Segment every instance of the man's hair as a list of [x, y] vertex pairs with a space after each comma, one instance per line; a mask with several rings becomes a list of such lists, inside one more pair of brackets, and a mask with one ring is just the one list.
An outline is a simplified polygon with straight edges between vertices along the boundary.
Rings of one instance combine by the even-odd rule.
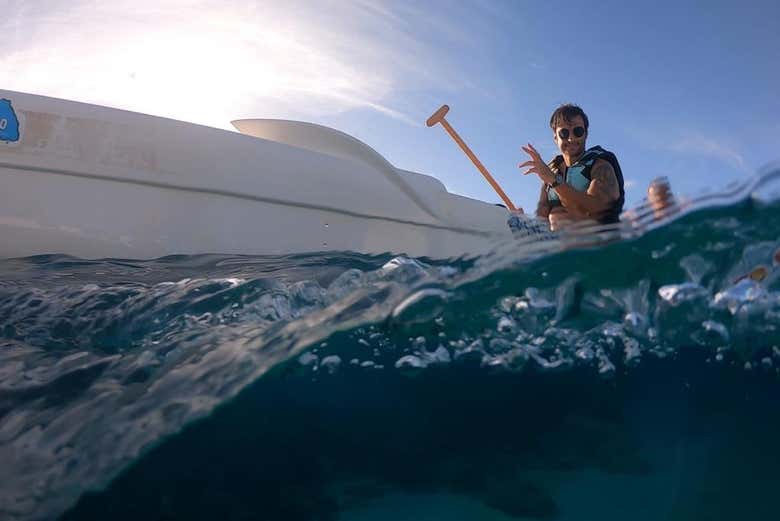
[[553, 113], [550, 120], [550, 127], [554, 130], [564, 122], [571, 122], [576, 116], [581, 116], [583, 120], [586, 131], [589, 126], [589, 121], [587, 116], [581, 108], [575, 104], [567, 103], [559, 106]]

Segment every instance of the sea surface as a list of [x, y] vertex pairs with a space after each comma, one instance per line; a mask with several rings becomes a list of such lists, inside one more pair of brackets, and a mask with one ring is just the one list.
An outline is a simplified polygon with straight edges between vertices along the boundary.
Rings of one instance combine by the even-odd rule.
[[768, 169], [760, 175], [721, 192], [690, 199], [658, 215], [643, 206], [630, 213], [619, 230], [562, 233], [539, 240], [521, 236], [483, 256], [444, 260], [336, 252], [267, 257], [207, 254], [146, 260], [84, 260], [58, 254], [0, 261], [0, 519], [18, 521], [46, 519], [81, 520], [759, 520], [780, 519], [780, 257], [780, 170]]

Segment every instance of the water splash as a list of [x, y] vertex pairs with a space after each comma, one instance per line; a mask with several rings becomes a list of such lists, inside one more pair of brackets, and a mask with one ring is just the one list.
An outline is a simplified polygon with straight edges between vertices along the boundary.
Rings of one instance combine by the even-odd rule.
[[[30, 519], [62, 513], [84, 490], [104, 485], [145, 451], [194, 420], [208, 415], [270, 371], [297, 371], [315, 380], [344, 378], [349, 374], [396, 374], [411, 378], [448, 368], [470, 368], [488, 375], [527, 375], [582, 371], [609, 381], [652, 360], [669, 359], [693, 351], [712, 363], [776, 376], [780, 365], [780, 276], [773, 253], [779, 246], [780, 209], [771, 197], [750, 195], [759, 189], [768, 194], [777, 176], [774, 172], [724, 193], [668, 209], [660, 216], [641, 207], [621, 227], [570, 230], [537, 242], [523, 237], [484, 257], [436, 263], [399, 257], [335, 254], [265, 258], [214, 256], [174, 257], [150, 261], [86, 261], [58, 255], [3, 261], [0, 291], [0, 459], [5, 462], [0, 471], [0, 512], [9, 519]], [[758, 266], [764, 266], [763, 276], [747, 276]]]

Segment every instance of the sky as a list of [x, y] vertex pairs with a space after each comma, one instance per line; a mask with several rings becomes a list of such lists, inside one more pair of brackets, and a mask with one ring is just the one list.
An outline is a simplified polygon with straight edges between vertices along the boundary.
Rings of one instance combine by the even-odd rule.
[[780, 159], [780, 1], [584, 1], [264, 0], [0, 0], [0, 88], [111, 106], [231, 130], [230, 120], [245, 118], [275, 118], [308, 121], [339, 129], [367, 143], [397, 167], [436, 176], [451, 192], [495, 203], [500, 199], [441, 127], [427, 128], [424, 121], [443, 104], [451, 106], [447, 118], [517, 205], [533, 212], [541, 183], [535, 176], [523, 176], [517, 165], [526, 159], [519, 146], [532, 142], [547, 160], [557, 153], [549, 126], [550, 113], [561, 103], [574, 102], [590, 116], [589, 146], [599, 144], [617, 154], [625, 176], [628, 205], [640, 203], [651, 178], [667, 175], [675, 192], [694, 196], [755, 174], [761, 167]]

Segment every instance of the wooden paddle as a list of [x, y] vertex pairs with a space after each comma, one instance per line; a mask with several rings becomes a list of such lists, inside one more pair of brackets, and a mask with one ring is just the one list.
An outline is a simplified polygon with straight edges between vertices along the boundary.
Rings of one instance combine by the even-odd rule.
[[428, 128], [440, 123], [460, 147], [486, 179], [502, 200], [508, 209], [513, 212], [518, 211], [502, 189], [476, 156], [447, 121], [445, 116], [449, 110], [448, 105], [444, 104], [426, 121]]

